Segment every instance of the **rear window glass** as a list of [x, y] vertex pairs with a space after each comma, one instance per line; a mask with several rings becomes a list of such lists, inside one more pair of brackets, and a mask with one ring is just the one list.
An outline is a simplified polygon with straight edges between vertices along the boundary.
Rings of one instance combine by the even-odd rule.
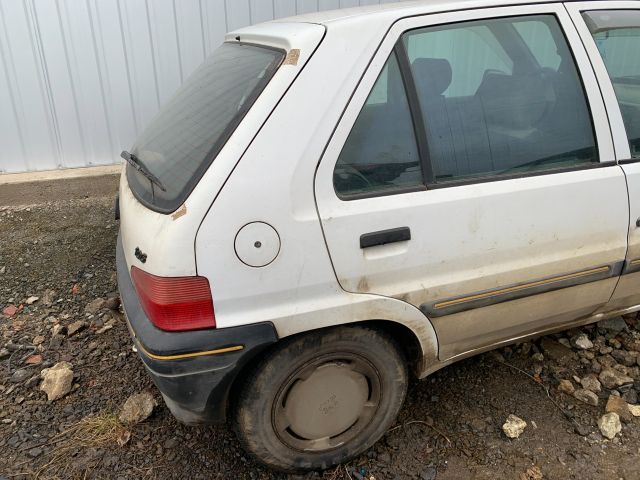
[[253, 103], [276, 71], [284, 56], [283, 51], [253, 45], [224, 43], [192, 74], [139, 137], [131, 152], [162, 184], [164, 191], [129, 165], [126, 174], [131, 188], [141, 202], [157, 211], [169, 212], [175, 210], [185, 199], [219, 152]]

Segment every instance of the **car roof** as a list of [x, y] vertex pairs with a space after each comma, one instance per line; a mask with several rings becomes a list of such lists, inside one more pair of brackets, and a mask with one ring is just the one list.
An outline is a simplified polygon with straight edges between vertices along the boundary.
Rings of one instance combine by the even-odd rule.
[[274, 22], [294, 22], [315, 23], [325, 25], [337, 22], [343, 22], [369, 15], [373, 21], [377, 17], [386, 19], [390, 16], [398, 18], [429, 13], [436, 13], [469, 9], [519, 5], [553, 3], [563, 3], [556, 0], [541, 0], [537, 1], [527, 0], [414, 0], [395, 3], [388, 3], [346, 8], [310, 13], [274, 20]]

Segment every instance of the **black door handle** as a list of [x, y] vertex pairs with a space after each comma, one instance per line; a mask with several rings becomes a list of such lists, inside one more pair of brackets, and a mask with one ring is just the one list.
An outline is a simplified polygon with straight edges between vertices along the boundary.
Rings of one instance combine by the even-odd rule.
[[403, 241], [407, 241], [411, 239], [410, 227], [399, 227], [391, 229], [362, 234], [360, 237], [360, 248], [364, 249], [365, 248], [397, 242]]

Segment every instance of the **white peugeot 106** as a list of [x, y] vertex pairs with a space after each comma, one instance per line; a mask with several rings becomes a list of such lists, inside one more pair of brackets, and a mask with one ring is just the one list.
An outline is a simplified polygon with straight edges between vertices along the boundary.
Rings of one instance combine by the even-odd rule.
[[254, 26], [228, 34], [224, 43], [197, 69], [123, 157], [128, 161], [119, 192], [121, 226], [116, 255], [121, 293], [135, 347], [174, 416], [186, 423], [220, 422], [230, 418], [244, 447], [263, 463], [281, 470], [323, 469], [355, 457], [375, 443], [392, 424], [404, 400], [409, 374], [422, 378], [454, 361], [509, 343], [640, 309], [640, 56], [640, 3], [635, 1], [553, 2], [436, 0], [317, 13]]

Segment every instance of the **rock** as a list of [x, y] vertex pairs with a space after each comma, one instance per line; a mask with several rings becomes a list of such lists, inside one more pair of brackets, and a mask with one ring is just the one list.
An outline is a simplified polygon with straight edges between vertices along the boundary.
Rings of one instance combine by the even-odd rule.
[[558, 339], [558, 342], [564, 346], [568, 347], [566, 348], [571, 348], [571, 344], [569, 340], [566, 338], [563, 337]]
[[589, 426], [582, 424], [577, 424], [577, 422], [574, 426], [574, 431], [578, 434], [582, 436], [587, 436], [591, 433], [591, 429]]
[[622, 396], [622, 398], [629, 404], [636, 404], [638, 401], [638, 395], [635, 389], [628, 389]]
[[536, 353], [534, 353], [531, 357], [532, 360], [538, 362], [543, 362], [544, 360], [544, 356], [542, 353], [538, 352]]
[[42, 297], [42, 302], [45, 306], [49, 306], [52, 305], [55, 300], [56, 294], [55, 290], [47, 289], [44, 293]]
[[525, 421], [518, 417], [512, 414], [507, 417], [506, 421], [502, 427], [503, 431], [508, 438], [514, 439], [519, 437], [523, 432], [527, 425]]
[[578, 400], [584, 403], [594, 406], [598, 406], [598, 396], [594, 392], [584, 389], [579, 389], [574, 392], [573, 396]]
[[97, 298], [92, 301], [85, 306], [85, 313], [91, 314], [93, 315], [97, 313], [106, 307], [106, 303], [104, 299], [102, 298]]
[[609, 368], [607, 368], [602, 370], [598, 377], [601, 383], [605, 388], [612, 389], [619, 387], [626, 384], [633, 383], [633, 379], [616, 370]]
[[142, 393], [131, 395], [125, 402], [119, 415], [119, 420], [126, 425], [134, 425], [143, 421], [149, 417], [157, 404], [153, 396], [148, 392], [142, 392]]
[[575, 336], [571, 338], [570, 342], [573, 347], [582, 350], [587, 350], [593, 348], [593, 344], [585, 333], [580, 334]]
[[544, 477], [540, 468], [536, 466], [533, 466], [529, 468], [524, 472], [519, 475], [519, 480], [543, 480]]
[[611, 368], [615, 366], [617, 364], [615, 360], [611, 355], [607, 354], [601, 356], [597, 359], [600, 364], [604, 367], [607, 368]]
[[597, 323], [598, 328], [605, 330], [614, 334], [618, 334], [628, 326], [622, 317], [616, 317], [609, 319], [603, 320]]
[[18, 309], [15, 305], [11, 304], [12, 305], [9, 305], [2, 310], [3, 315], [10, 317], [16, 314], [18, 310]]
[[96, 331], [96, 334], [101, 334], [113, 328], [115, 324], [115, 320], [111, 317], [102, 327]]
[[591, 374], [582, 378], [580, 382], [583, 388], [592, 392], [596, 393], [601, 391], [601, 384], [596, 375], [595, 374]]
[[81, 320], [71, 323], [67, 328], [67, 336], [70, 337], [74, 335], [85, 328], [86, 328], [87, 324], [87, 323]]
[[572, 395], [575, 391], [575, 388], [570, 380], [563, 379], [559, 381], [558, 389], [559, 391], [564, 393], [568, 395]]
[[31, 355], [25, 360], [25, 364], [30, 365], [38, 365], [42, 363], [43, 359], [42, 355], [38, 354], [34, 354], [36, 355]]
[[1, 348], [0, 351], [0, 359], [4, 359], [10, 356], [10, 353], [8, 349], [6, 348]]
[[28, 297], [25, 303], [28, 305], [32, 305], [34, 303], [39, 300], [39, 297], [35, 296], [31, 296], [29, 297]]
[[640, 338], [638, 338], [625, 337], [622, 341], [623, 346], [629, 351], [640, 352]]
[[612, 412], [616, 413], [623, 422], [627, 423], [631, 421], [633, 417], [625, 400], [620, 397], [621, 396], [610, 395], [605, 408], [605, 412], [608, 413]]
[[633, 417], [640, 417], [640, 405], [628, 405], [629, 410]]
[[435, 467], [427, 467], [424, 471], [420, 473], [420, 479], [423, 480], [435, 480], [437, 476], [437, 471]]
[[637, 353], [623, 350], [614, 350], [611, 355], [614, 359], [619, 363], [625, 366], [630, 367], [635, 366], [637, 358]]
[[178, 442], [176, 438], [174, 437], [169, 439], [168, 439], [164, 442], [163, 447], [166, 449], [171, 449], [176, 447], [177, 445], [178, 447]]
[[116, 297], [109, 297], [105, 302], [105, 307], [111, 310], [116, 311], [119, 309], [120, 303], [120, 298]]
[[53, 326], [52, 331], [52, 335], [65, 335], [67, 331], [67, 329], [64, 325], [58, 324], [57, 324]]
[[53, 335], [50, 341], [49, 345], [49, 349], [54, 350], [55, 350], [59, 349], [62, 345], [64, 341], [65, 336], [58, 334], [54, 335]]
[[551, 360], [561, 364], [567, 363], [576, 359], [576, 355], [572, 350], [548, 337], [544, 337], [540, 342], [540, 346], [542, 349], [545, 356]]
[[602, 371], [602, 367], [600, 363], [596, 360], [593, 360], [591, 363], [591, 371], [596, 374], [598, 374]]
[[39, 390], [46, 392], [49, 402], [63, 397], [71, 391], [73, 379], [73, 373], [71, 364], [63, 361], [55, 364], [53, 367], [42, 370], [41, 375], [43, 380]]
[[30, 375], [29, 371], [25, 369], [18, 369], [11, 375], [10, 380], [11, 383], [21, 383], [28, 379]]
[[37, 346], [38, 345], [42, 344], [45, 340], [45, 337], [41, 335], [38, 335], [34, 337], [32, 341], [32, 344]]
[[617, 413], [611, 412], [602, 416], [598, 421], [598, 426], [603, 436], [609, 439], [613, 439], [622, 429], [620, 419]]

